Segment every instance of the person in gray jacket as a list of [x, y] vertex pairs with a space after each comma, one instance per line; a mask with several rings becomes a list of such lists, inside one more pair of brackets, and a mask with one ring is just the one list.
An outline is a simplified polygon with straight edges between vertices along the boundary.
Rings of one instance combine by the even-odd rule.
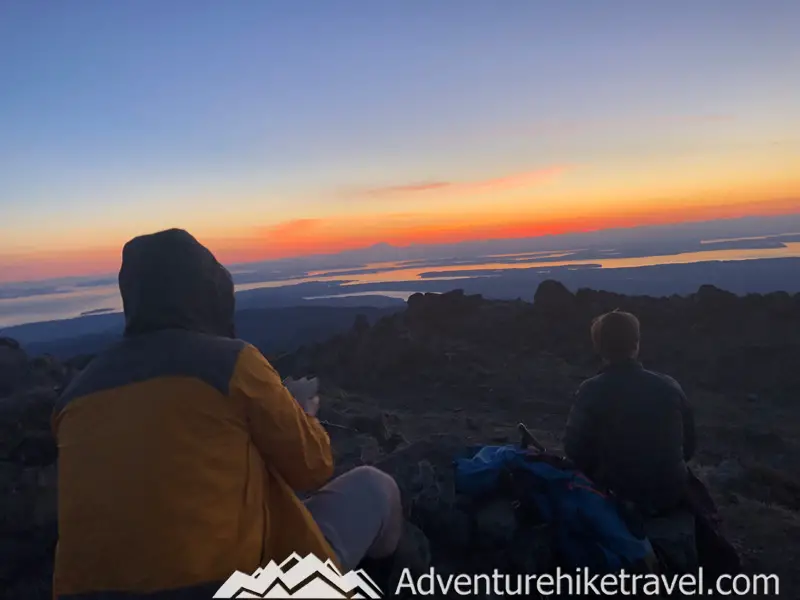
[[644, 368], [639, 360], [640, 324], [633, 314], [616, 310], [598, 317], [592, 324], [591, 335], [594, 347], [603, 359], [603, 368], [599, 374], [583, 382], [577, 391], [564, 436], [565, 454], [585, 474], [623, 499], [634, 504], [645, 514], [661, 513], [677, 507], [685, 497], [689, 475], [687, 464], [695, 452], [695, 431], [693, 415], [685, 394], [680, 385], [669, 376]]

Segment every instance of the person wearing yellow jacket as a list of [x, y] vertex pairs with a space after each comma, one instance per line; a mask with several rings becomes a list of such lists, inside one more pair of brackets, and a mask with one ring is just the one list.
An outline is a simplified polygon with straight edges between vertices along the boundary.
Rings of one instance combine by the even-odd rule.
[[[131, 239], [123, 248], [119, 284], [126, 319], [123, 341], [95, 357], [59, 398], [52, 418], [58, 444], [59, 536], [55, 560], [54, 597], [60, 600], [118, 598], [209, 598], [236, 570], [249, 574], [273, 560], [279, 563], [294, 553], [332, 560], [345, 573], [365, 559], [387, 557], [396, 550], [403, 526], [399, 488], [390, 476], [372, 467], [359, 467], [331, 481], [334, 466], [329, 437], [315, 416], [313, 406], [305, 408], [294, 398], [272, 366], [256, 348], [234, 336], [234, 288], [230, 274], [202, 244], [184, 230], [172, 229]], [[298, 492], [314, 492], [307, 501], [300, 500]]]

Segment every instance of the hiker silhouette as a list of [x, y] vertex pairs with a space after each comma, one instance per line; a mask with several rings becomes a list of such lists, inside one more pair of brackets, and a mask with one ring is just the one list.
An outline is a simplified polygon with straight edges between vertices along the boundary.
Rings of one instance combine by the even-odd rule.
[[[400, 492], [391, 476], [368, 466], [360, 466], [331, 480], [334, 464], [329, 435], [315, 416], [318, 405], [315, 381], [286, 381], [302, 398], [295, 398], [266, 358], [253, 346], [234, 337], [234, 287], [231, 275], [210, 252], [185, 230], [173, 229], [135, 238], [124, 246], [119, 281], [125, 313], [125, 339], [96, 357], [62, 394], [56, 405], [53, 423], [59, 449], [59, 536], [54, 575], [54, 598], [99, 597], [110, 588], [133, 599], [138, 594], [162, 592], [159, 597], [210, 596], [235, 571], [251, 573], [273, 559], [281, 561], [294, 552], [331, 560], [344, 572], [351, 570], [365, 557], [391, 559], [402, 535]], [[297, 492], [311, 493], [304, 501]]]
[[676, 380], [665, 374], [645, 368], [639, 359], [640, 341], [640, 321], [633, 314], [615, 309], [598, 317], [592, 322], [590, 332], [593, 345], [603, 362], [600, 372], [582, 383], [577, 390], [564, 435], [564, 454], [596, 483], [616, 495], [629, 519], [638, 521], [666, 563], [678, 571], [691, 571], [701, 564], [728, 573], [739, 570], [737, 553], [724, 539], [719, 530], [716, 507], [704, 485], [692, 472], [687, 463], [694, 457], [696, 442], [694, 415], [684, 390]]

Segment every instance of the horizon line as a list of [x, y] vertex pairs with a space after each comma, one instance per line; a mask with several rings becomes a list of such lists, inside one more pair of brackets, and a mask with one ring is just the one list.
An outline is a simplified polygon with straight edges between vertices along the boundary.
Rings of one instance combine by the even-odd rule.
[[[456, 242], [442, 242], [426, 243], [410, 242], [404, 245], [384, 241], [327, 253], [302, 254], [277, 258], [269, 258], [227, 263], [220, 261], [226, 268], [273, 263], [277, 264], [304, 259], [329, 258], [365, 251], [374, 248], [384, 247], [395, 249], [455, 247], [465, 245], [511, 241], [542, 240], [584, 236], [606, 232], [610, 233], [626, 231], [667, 229], [686, 226], [699, 226], [715, 223], [728, 223], [763, 220], [777, 220], [793, 216], [800, 216], [800, 210], [778, 215], [772, 214], [743, 216], [713, 219], [689, 220], [678, 223], [660, 223], [636, 225], [627, 227], [621, 226], [561, 233], [544, 233], [539, 235], [513, 236], [497, 238], [487, 238], [480, 240], [464, 240]], [[24, 285], [91, 279], [105, 279], [118, 277], [118, 270], [103, 273], [67, 275], [56, 277], [47, 277], [23, 280], [0, 281], [0, 287], [10, 287]], [[743, 239], [760, 239], [792, 235], [791, 231], [779, 233], [748, 237]], [[707, 242], [722, 241], [726, 240], [699, 240]]]

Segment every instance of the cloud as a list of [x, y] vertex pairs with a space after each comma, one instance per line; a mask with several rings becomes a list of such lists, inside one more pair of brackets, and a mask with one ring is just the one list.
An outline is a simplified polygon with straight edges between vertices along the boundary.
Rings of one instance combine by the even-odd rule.
[[326, 223], [326, 219], [316, 218], [303, 218], [299, 219], [295, 219], [282, 222], [272, 225], [264, 226], [263, 231], [264, 235], [270, 235], [278, 238], [287, 237], [303, 237], [307, 235], [313, 235]]
[[453, 184], [449, 187], [458, 193], [469, 193], [492, 192], [515, 189], [526, 189], [545, 184], [559, 177], [572, 168], [568, 166], [553, 166], [548, 168], [494, 179], [456, 184]]
[[[531, 237], [651, 225], [662, 225], [760, 215], [794, 214], [800, 212], [800, 200], [795, 198], [734, 202], [710, 202], [699, 205], [691, 201], [665, 198], [628, 206], [599, 205], [579, 211], [569, 209], [541, 214], [531, 210], [498, 211], [497, 206], [485, 207], [479, 212], [470, 211], [429, 213], [389, 213], [371, 212], [360, 214], [338, 215], [315, 219], [298, 219], [252, 228], [237, 239], [222, 243], [212, 240], [212, 249], [221, 252], [224, 260], [232, 263], [330, 253], [367, 247], [379, 243], [406, 246], [410, 244], [443, 244], [492, 239]], [[531, 179], [529, 175], [481, 182], [492, 190], [506, 185], [514, 186], [527, 184]]]
[[389, 186], [367, 190], [364, 194], [373, 196], [419, 192], [423, 192], [431, 190], [445, 188], [454, 184], [448, 182], [431, 182], [427, 183], [414, 183], [410, 184]]
[[[703, 203], [667, 197], [629, 205], [599, 205], [579, 211], [568, 209], [543, 215], [529, 210], [499, 212], [496, 205], [488, 203], [483, 212], [443, 211], [436, 213], [393, 212], [389, 213], [374, 212], [313, 218], [300, 218], [229, 232], [223, 237], [209, 235], [200, 237], [225, 263], [234, 263], [336, 252], [361, 248], [383, 242], [398, 246], [413, 244], [440, 244], [503, 238], [516, 238], [648, 225], [664, 225], [683, 222], [758, 216], [800, 214], [800, 196], [787, 196], [756, 200], [716, 200]], [[121, 238], [117, 246], [88, 248], [78, 251], [32, 251], [25, 253], [0, 252], [0, 282], [34, 280], [71, 275], [114, 274], [119, 268], [120, 250], [125, 240]], [[528, 175], [482, 182], [491, 188], [528, 182]]]
[[433, 192], [440, 194], [469, 195], [473, 194], [494, 192], [518, 188], [523, 189], [545, 184], [564, 174], [573, 167], [565, 165], [560, 165], [532, 171], [520, 173], [498, 178], [482, 180], [459, 182], [439, 181], [398, 184], [363, 190], [354, 194], [364, 198], [372, 198], [394, 196], [408, 196], [426, 194]]

